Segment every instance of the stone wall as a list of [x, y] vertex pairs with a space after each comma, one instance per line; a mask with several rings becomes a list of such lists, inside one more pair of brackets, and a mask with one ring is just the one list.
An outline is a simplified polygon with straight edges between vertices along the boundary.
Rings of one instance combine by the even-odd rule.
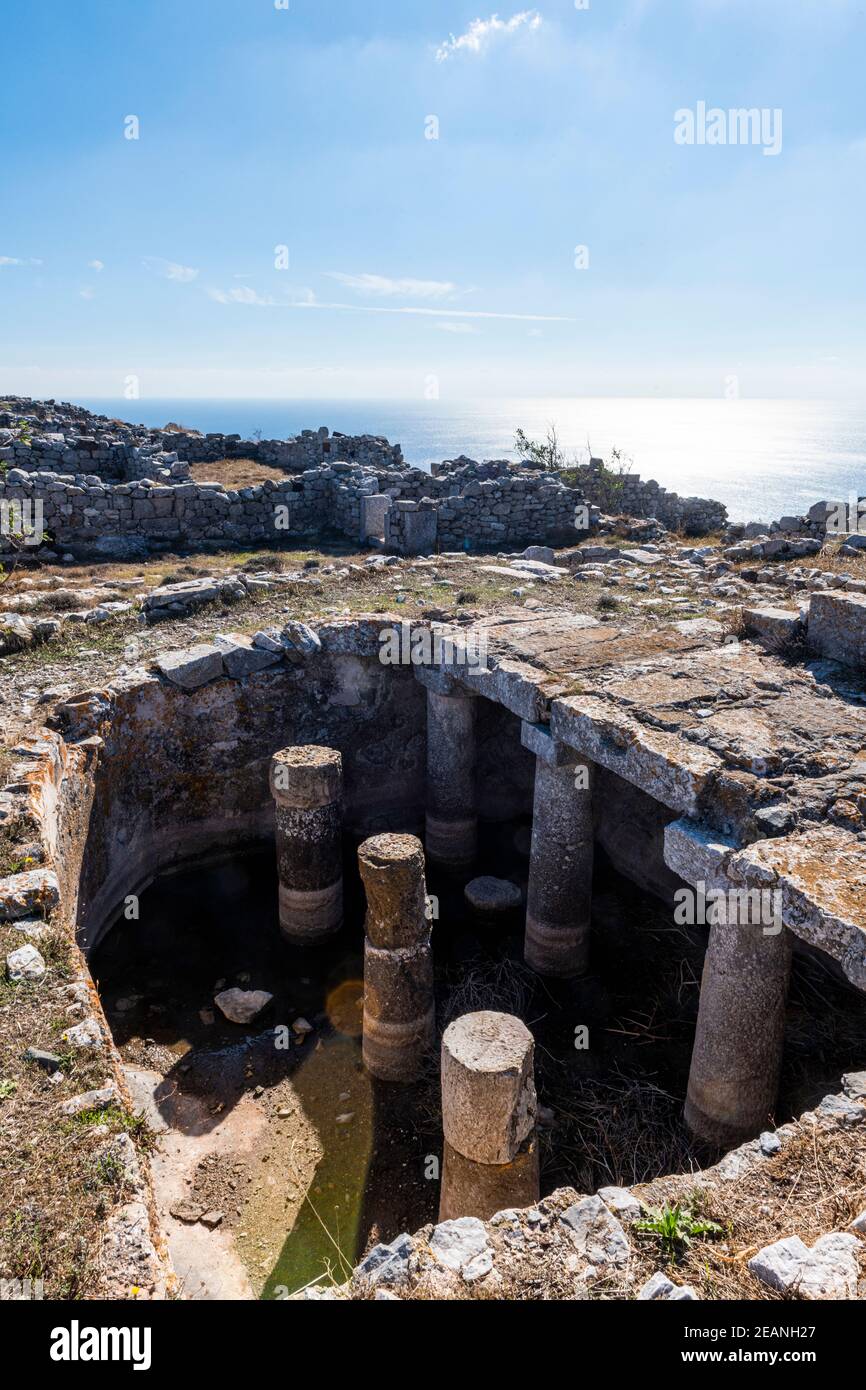
[[442, 549], [461, 549], [478, 543], [492, 548], [525, 545], [544, 541], [562, 544], [571, 544], [585, 537], [590, 529], [590, 516], [581, 517], [578, 510], [585, 506], [584, 494], [578, 490], [563, 486], [561, 482], [547, 474], [529, 473], [521, 476], [468, 482], [459, 495], [443, 498], [438, 507], [439, 537]]
[[683, 497], [661, 486], [654, 480], [643, 481], [638, 474], [624, 474], [614, 493], [610, 494], [602, 475], [602, 460], [592, 459], [590, 463], [590, 478], [585, 489], [589, 499], [607, 511], [643, 518], [655, 517], [668, 529], [691, 535], [700, 535], [723, 529], [727, 522], [727, 509], [723, 504], [709, 499], [694, 497]]
[[[433, 465], [431, 472], [404, 466], [400, 448], [379, 437], [331, 435], [326, 427], [285, 440], [245, 440], [238, 436], [130, 425], [69, 406], [18, 398], [0, 408], [0, 502], [42, 503], [44, 527], [58, 547], [96, 546], [102, 553], [226, 544], [255, 544], [331, 531], [362, 545], [370, 539], [396, 554], [421, 554], [442, 550], [522, 548], [531, 543], [572, 544], [596, 528], [599, 502], [609, 504], [599, 461], [593, 460], [589, 489], [568, 487], [559, 475], [529, 463], [461, 458]], [[615, 510], [638, 517], [655, 517], [667, 527], [697, 534], [723, 526], [727, 514], [721, 504], [678, 495], [628, 474], [615, 498]], [[285, 470], [287, 479], [234, 490], [190, 477], [190, 465], [243, 457]]]
[[13, 518], [18, 507], [25, 523], [35, 517], [34, 504], [42, 504], [42, 528], [55, 547], [86, 547], [97, 553], [141, 552], [180, 546], [275, 543], [290, 536], [314, 535], [331, 528], [357, 541], [360, 535], [360, 497], [376, 489], [376, 479], [345, 463], [312, 470], [296, 478], [230, 491], [215, 483], [184, 482], [166, 485], [147, 480], [110, 485], [93, 475], [28, 474], [16, 469], [0, 479], [0, 508], [8, 507]]
[[[662, 487], [654, 480], [643, 482], [638, 474], [624, 474], [615, 492], [604, 481], [602, 460], [592, 459], [587, 475], [577, 491], [578, 498], [604, 511], [642, 518], [656, 517], [667, 529], [698, 535], [721, 529], [727, 522], [727, 511], [723, 504], [705, 498], [683, 497]], [[537, 479], [536, 487], [563, 486], [558, 474], [542, 469], [539, 465], [525, 461], [517, 465], [507, 460], [490, 460], [480, 463], [465, 457], [432, 466], [433, 477], [440, 488], [444, 483], [450, 492], [469, 491], [468, 483], [495, 484], [505, 487], [517, 480]]]
[[460, 491], [444, 491], [448, 484], [442, 478], [426, 479], [428, 494], [415, 501], [402, 494], [385, 518], [385, 548], [401, 554], [423, 553], [430, 545], [431, 533], [441, 550], [517, 548], [539, 542], [567, 545], [584, 538], [596, 520], [587, 507], [585, 517], [580, 511], [585, 505], [582, 492], [565, 486], [551, 474], [511, 473], [507, 476], [465, 481]]
[[244, 439], [239, 434], [203, 433], [178, 429], [155, 429], [101, 416], [70, 404], [5, 397], [0, 410], [0, 464], [29, 471], [49, 471], [74, 474], [86, 472], [113, 481], [188, 475], [189, 464], [215, 462], [224, 458], [244, 458], [297, 473], [334, 461], [345, 461], [359, 466], [398, 469], [404, 465], [401, 448], [376, 435], [353, 436], [330, 432], [325, 426], [282, 440]]
[[810, 507], [807, 513], [800, 515], [786, 515], [768, 525], [758, 522], [731, 526], [729, 530], [733, 538], [751, 539], [765, 534], [803, 537], [821, 541], [838, 536], [854, 549], [866, 549], [866, 498], [853, 493], [846, 501], [821, 500]]
[[[260, 485], [229, 491], [217, 483], [136, 481], [111, 484], [93, 474], [61, 474], [10, 469], [0, 480], [0, 508], [7, 508], [12, 519], [19, 508], [25, 528], [36, 519], [35, 504], [42, 506], [41, 526], [54, 548], [87, 547], [97, 554], [117, 554], [211, 544], [274, 544], [287, 538], [333, 531], [361, 545], [367, 535], [361, 509], [366, 498], [385, 497], [384, 545], [397, 554], [432, 553], [438, 549], [491, 548], [541, 541], [568, 543], [581, 538], [573, 523], [581, 495], [541, 477], [467, 484], [462, 495], [416, 501], [400, 495], [399, 474], [382, 474], [345, 462], [336, 462], [278, 482], [269, 479]], [[407, 488], [410, 493], [421, 489], [410, 470]], [[0, 550], [10, 543], [0, 534]]]

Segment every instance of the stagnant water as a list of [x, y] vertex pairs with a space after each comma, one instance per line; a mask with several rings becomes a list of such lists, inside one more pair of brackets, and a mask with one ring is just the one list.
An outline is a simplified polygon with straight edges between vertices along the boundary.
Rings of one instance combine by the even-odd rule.
[[[436, 1219], [441, 1138], [436, 1058], [422, 1082], [406, 1088], [371, 1081], [360, 1064], [364, 901], [352, 841], [345, 846], [346, 921], [340, 936], [312, 950], [290, 947], [278, 933], [274, 845], [260, 846], [215, 867], [195, 868], [161, 879], [142, 896], [137, 921], [119, 920], [91, 961], [115, 1039], [128, 1066], [159, 1074], [158, 1107], [170, 1133], [183, 1134], [193, 1158], [191, 1195], [222, 1212], [221, 1230], [230, 1231], [257, 1293], [269, 1298], [301, 1288], [327, 1271], [339, 1282], [370, 1245]], [[439, 1027], [463, 1012], [496, 1007], [519, 1014], [534, 1032], [541, 1120], [542, 1192], [568, 1184], [585, 1191], [613, 1181], [628, 1184], [699, 1165], [718, 1156], [692, 1146], [680, 1120], [696, 1017], [704, 943], [703, 934], [674, 926], [670, 911], [616, 874], [602, 859], [597, 866], [593, 914], [592, 974], [579, 982], [542, 982], [523, 966], [521, 914], [497, 928], [477, 923], [464, 903], [463, 882], [429, 871], [428, 888], [439, 904], [433, 933]], [[812, 961], [797, 961], [793, 975], [779, 1123], [838, 1087], [840, 1072], [866, 1059], [862, 1000]], [[513, 822], [483, 828], [476, 873], [493, 873], [526, 884], [529, 826]], [[227, 1022], [212, 1003], [216, 991], [233, 986], [266, 990], [275, 996], [266, 1013], [246, 1028]], [[275, 1046], [273, 1028], [301, 1018], [312, 1024], [313, 1033], [286, 1049]]]

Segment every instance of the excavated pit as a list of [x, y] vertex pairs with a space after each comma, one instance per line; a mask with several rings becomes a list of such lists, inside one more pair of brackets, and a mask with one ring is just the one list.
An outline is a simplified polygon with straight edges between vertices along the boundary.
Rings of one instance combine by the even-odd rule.
[[[135, 1101], [163, 1135], [153, 1162], [156, 1193], [181, 1285], [189, 1297], [283, 1297], [328, 1274], [341, 1283], [370, 1246], [436, 1221], [442, 1141], [437, 1059], [415, 1085], [382, 1084], [366, 1076], [361, 1059], [364, 899], [356, 865], [357, 840], [345, 837], [346, 925], [336, 938], [313, 948], [292, 947], [278, 933], [274, 845], [261, 843], [218, 864], [188, 868], [161, 878], [141, 896], [138, 920], [119, 917], [90, 962]], [[461, 880], [428, 869], [428, 888], [439, 906], [433, 934], [439, 1031], [461, 1013], [489, 1007], [515, 1013], [531, 1026], [537, 1045], [536, 1071], [542, 1116], [541, 1190], [629, 1185], [711, 1161], [719, 1154], [691, 1142], [682, 1120], [704, 948], [704, 932], [676, 927], [668, 906], [622, 877], [604, 857], [595, 876], [591, 974], [578, 982], [541, 981], [522, 964], [522, 912], [494, 925], [478, 921], [464, 901]], [[863, 1010], [857, 995], [813, 959], [799, 957], [790, 998], [778, 1123], [816, 1103], [863, 1052]], [[526, 820], [483, 825], [476, 872], [507, 876], [525, 890], [528, 869]], [[247, 1027], [227, 1022], [213, 1002], [215, 992], [233, 986], [266, 990], [275, 997], [264, 1014]], [[580, 1028], [588, 1029], [588, 1048], [574, 1045]], [[277, 1044], [282, 1025], [292, 1041], [288, 1049]], [[312, 1025], [309, 1035], [291, 1028], [300, 1019]]]
[[[71, 757], [80, 757], [78, 792], [65, 794], [57, 854], [62, 889], [76, 904], [77, 929], [124, 1064], [133, 1100], [161, 1135], [151, 1159], [156, 1200], [182, 1290], [190, 1298], [286, 1297], [326, 1273], [339, 1284], [368, 1247], [436, 1219], [442, 1138], [437, 1063], [412, 1087], [372, 1082], [361, 1065], [363, 897], [355, 858], [359, 841], [385, 829], [422, 833], [425, 800], [426, 692], [411, 669], [380, 665], [376, 632], [336, 633], [315, 663], [260, 673], [243, 681], [215, 680], [191, 691], [139, 670], [70, 706], [60, 719]], [[707, 929], [675, 926], [671, 902], [682, 881], [665, 863], [665, 833], [683, 812], [599, 763], [594, 795], [596, 856], [590, 974], [577, 982], [543, 980], [523, 966], [523, 911], [493, 927], [473, 919], [462, 897], [465, 879], [487, 872], [527, 887], [535, 759], [521, 741], [521, 721], [538, 717], [520, 695], [516, 709], [478, 696], [476, 782], [481, 835], [477, 863], [459, 880], [427, 867], [427, 889], [439, 903], [433, 931], [438, 1033], [459, 1014], [489, 1008], [519, 1015], [535, 1035], [543, 1194], [569, 1184], [581, 1192], [696, 1169], [719, 1154], [691, 1142], [682, 1121]], [[302, 952], [278, 934], [272, 802], [267, 783], [269, 758], [280, 748], [306, 742], [340, 749], [344, 770], [346, 921], [339, 938]], [[796, 945], [777, 1124], [817, 1102], [866, 1056], [863, 999], [825, 954]], [[274, 993], [268, 1012], [246, 1028], [225, 1022], [212, 1002], [220, 982]], [[291, 1046], [277, 1047], [273, 1029], [287, 1025]], [[300, 1018], [313, 1025], [307, 1036], [291, 1028]]]

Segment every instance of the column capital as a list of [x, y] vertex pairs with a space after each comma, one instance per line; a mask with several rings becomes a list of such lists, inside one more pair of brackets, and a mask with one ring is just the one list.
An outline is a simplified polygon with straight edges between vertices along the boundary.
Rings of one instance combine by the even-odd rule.
[[524, 720], [521, 724], [521, 744], [533, 753], [544, 763], [553, 767], [568, 767], [580, 765], [588, 765], [588, 760], [584, 758], [574, 749], [553, 738], [548, 725]]
[[413, 669], [416, 680], [429, 691], [440, 696], [470, 699], [476, 699], [476, 693], [467, 687], [447, 673], [444, 669], [438, 667], [417, 665]]

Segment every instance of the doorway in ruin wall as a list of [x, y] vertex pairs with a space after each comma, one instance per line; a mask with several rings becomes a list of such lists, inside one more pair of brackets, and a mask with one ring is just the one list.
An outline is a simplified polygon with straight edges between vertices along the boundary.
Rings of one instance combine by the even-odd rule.
[[385, 545], [385, 518], [391, 506], [391, 497], [379, 494], [361, 498], [360, 531], [360, 540], [362, 544], [370, 545], [376, 547]]

